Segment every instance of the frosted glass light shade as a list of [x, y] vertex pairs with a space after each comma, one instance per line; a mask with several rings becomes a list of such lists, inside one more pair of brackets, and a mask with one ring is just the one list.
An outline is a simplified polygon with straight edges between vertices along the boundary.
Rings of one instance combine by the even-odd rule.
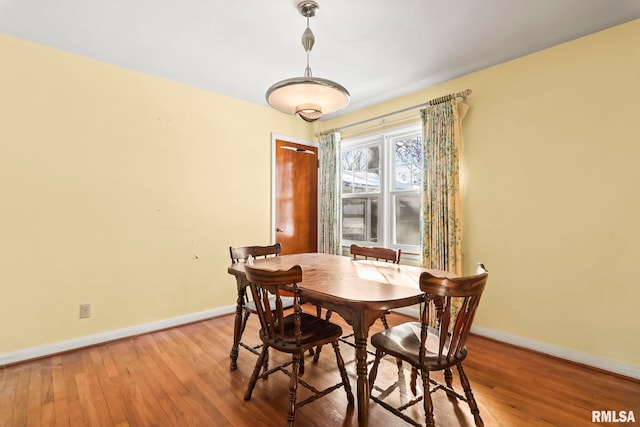
[[330, 114], [346, 107], [350, 99], [350, 94], [343, 86], [330, 80], [314, 77], [307, 76], [303, 77], [296, 77], [280, 81], [271, 86], [266, 93], [266, 100], [273, 108], [284, 113], [293, 115], [297, 114], [306, 121], [315, 121], [323, 115]]

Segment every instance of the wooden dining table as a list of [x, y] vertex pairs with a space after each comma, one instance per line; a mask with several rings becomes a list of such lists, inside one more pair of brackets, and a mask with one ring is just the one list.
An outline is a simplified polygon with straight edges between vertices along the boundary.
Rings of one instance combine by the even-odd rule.
[[[360, 426], [368, 426], [369, 390], [367, 364], [367, 348], [369, 329], [373, 323], [390, 309], [404, 307], [420, 303], [424, 297], [419, 288], [419, 277], [422, 272], [427, 271], [437, 276], [446, 277], [456, 277], [455, 274], [441, 271], [369, 260], [355, 260], [350, 257], [318, 253], [302, 253], [255, 260], [253, 266], [270, 270], [288, 269], [295, 265], [301, 265], [303, 272], [303, 279], [298, 285], [303, 300], [331, 310], [340, 314], [353, 329], [356, 348], [357, 380], [357, 399], [358, 421]], [[231, 370], [236, 368], [241, 323], [245, 291], [247, 284], [243, 263], [234, 263], [228, 268], [228, 272], [236, 277], [238, 294], [234, 333], [234, 341], [231, 353]]]

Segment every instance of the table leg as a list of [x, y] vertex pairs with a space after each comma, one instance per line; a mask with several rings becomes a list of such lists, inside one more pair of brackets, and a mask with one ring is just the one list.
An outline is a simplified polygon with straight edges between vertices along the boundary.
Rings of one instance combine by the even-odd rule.
[[240, 335], [242, 322], [243, 309], [244, 305], [245, 289], [244, 285], [241, 283], [239, 278], [237, 283], [238, 292], [236, 310], [234, 325], [234, 336], [233, 345], [230, 354], [230, 370], [232, 371], [237, 369], [237, 361], [239, 350]]
[[369, 327], [369, 323], [361, 319], [356, 319], [353, 326], [356, 349], [357, 373], [357, 393], [358, 415], [358, 426], [363, 427], [368, 426], [369, 386], [368, 381], [367, 347]]

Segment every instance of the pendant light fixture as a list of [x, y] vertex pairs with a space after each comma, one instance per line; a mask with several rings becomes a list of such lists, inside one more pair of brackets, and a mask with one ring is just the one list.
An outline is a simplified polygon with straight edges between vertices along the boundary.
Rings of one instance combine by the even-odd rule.
[[307, 18], [307, 27], [302, 36], [302, 43], [307, 56], [307, 65], [303, 76], [286, 79], [276, 83], [269, 88], [266, 93], [267, 102], [277, 110], [289, 114], [295, 114], [309, 123], [319, 119], [324, 115], [338, 111], [349, 105], [350, 93], [342, 85], [327, 79], [313, 77], [309, 63], [309, 54], [315, 42], [315, 37], [309, 26], [309, 18], [314, 17], [319, 6], [317, 2], [312, 0], [302, 0], [297, 4], [298, 12]]

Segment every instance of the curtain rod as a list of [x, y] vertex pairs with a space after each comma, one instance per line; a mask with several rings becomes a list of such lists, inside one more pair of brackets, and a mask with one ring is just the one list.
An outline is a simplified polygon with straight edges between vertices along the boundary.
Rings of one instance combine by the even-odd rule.
[[419, 104], [400, 110], [375, 117], [351, 124], [336, 128], [327, 130], [315, 135], [318, 136], [329, 134], [329, 133], [341, 131], [348, 128], [364, 124], [373, 121], [383, 119], [390, 116], [399, 114], [419, 108], [422, 108], [427, 106], [439, 104], [460, 97], [465, 98], [472, 93], [472, 89], [467, 89], [464, 91], [450, 94], [437, 98], [435, 98], [425, 103]]

